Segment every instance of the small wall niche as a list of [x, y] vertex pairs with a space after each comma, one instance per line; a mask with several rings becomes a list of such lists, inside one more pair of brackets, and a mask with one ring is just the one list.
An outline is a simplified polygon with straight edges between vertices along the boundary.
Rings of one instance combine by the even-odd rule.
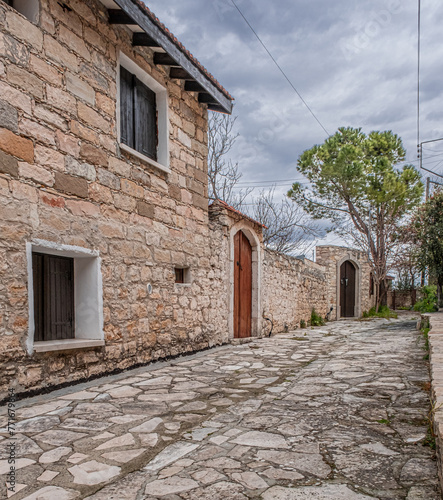
[[174, 268], [175, 280], [175, 284], [180, 285], [190, 285], [191, 283], [191, 278], [190, 267], [177, 266]]

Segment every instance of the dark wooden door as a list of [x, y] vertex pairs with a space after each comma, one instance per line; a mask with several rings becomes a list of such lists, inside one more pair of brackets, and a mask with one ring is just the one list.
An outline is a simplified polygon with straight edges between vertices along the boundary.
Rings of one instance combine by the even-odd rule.
[[35, 331], [34, 340], [41, 341], [68, 339], [75, 337], [74, 310], [74, 262], [72, 258], [33, 253], [34, 308]]
[[234, 237], [234, 337], [238, 338], [251, 337], [252, 298], [252, 248], [247, 238], [241, 230]]
[[341, 317], [355, 317], [355, 297], [356, 285], [355, 281], [356, 275], [356, 271], [354, 265], [350, 261], [346, 261], [341, 265], [340, 272], [340, 295]]

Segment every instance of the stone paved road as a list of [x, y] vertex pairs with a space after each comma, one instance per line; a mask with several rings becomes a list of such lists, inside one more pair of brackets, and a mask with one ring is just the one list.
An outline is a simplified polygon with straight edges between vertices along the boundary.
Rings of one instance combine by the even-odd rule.
[[[410, 316], [391, 321], [335, 322], [321, 328], [302, 330], [237, 346], [224, 347], [167, 363], [161, 363], [22, 402], [17, 412], [17, 493], [11, 498], [31, 500], [63, 500], [86, 498], [90, 500], [161, 499], [237, 500], [251, 498], [267, 500], [316, 499], [348, 500], [387, 499], [431, 500], [440, 498], [437, 487], [437, 472], [430, 448], [421, 445], [426, 433], [425, 416], [429, 408], [428, 394], [424, 389], [429, 379], [421, 341]], [[3, 427], [0, 448], [1, 497], [6, 499], [7, 435]], [[5, 426], [4, 413], [0, 425]]]

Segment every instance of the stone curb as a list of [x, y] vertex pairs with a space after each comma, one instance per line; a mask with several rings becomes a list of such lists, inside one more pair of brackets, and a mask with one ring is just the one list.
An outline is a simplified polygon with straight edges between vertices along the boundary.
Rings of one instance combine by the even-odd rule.
[[436, 442], [436, 450], [440, 487], [443, 493], [443, 312], [422, 314], [422, 319], [421, 324], [424, 325], [428, 324], [431, 329], [429, 333], [429, 356], [431, 384], [432, 412], [433, 425]]

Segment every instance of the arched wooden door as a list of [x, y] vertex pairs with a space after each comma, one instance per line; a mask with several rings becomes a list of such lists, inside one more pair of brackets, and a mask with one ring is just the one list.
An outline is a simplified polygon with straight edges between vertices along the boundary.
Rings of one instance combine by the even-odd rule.
[[354, 265], [349, 261], [345, 261], [340, 268], [340, 295], [341, 317], [355, 317], [356, 274], [356, 270]]
[[251, 337], [252, 296], [252, 248], [246, 236], [242, 231], [238, 231], [234, 237], [234, 338]]

